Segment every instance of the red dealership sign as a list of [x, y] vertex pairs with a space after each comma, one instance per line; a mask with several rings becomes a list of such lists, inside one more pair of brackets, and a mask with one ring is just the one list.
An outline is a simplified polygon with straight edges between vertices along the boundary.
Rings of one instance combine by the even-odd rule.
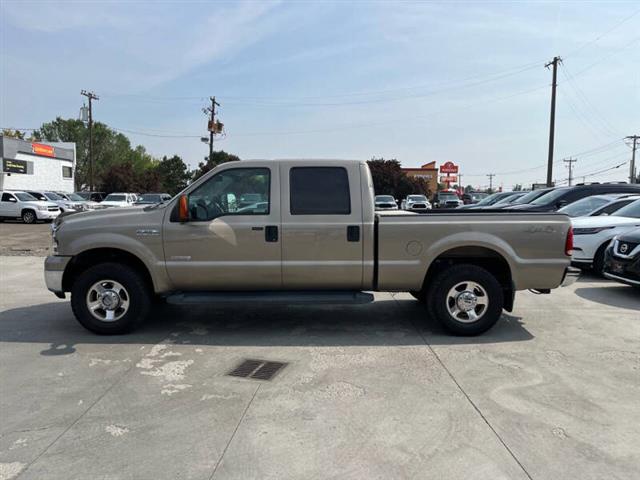
[[444, 174], [457, 174], [458, 172], [459, 167], [452, 162], [450, 161], [449, 161], [444, 163], [444, 164], [440, 166], [440, 172]]
[[32, 143], [32, 152], [36, 155], [51, 157], [55, 157], [55, 150], [53, 146], [49, 145], [42, 144], [36, 143]]

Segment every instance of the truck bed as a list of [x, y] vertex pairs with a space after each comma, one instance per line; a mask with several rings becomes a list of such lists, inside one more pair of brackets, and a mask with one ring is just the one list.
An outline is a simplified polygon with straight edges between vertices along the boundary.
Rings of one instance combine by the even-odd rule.
[[468, 211], [443, 209], [424, 213], [402, 212], [380, 212], [376, 214], [374, 232], [376, 270], [375, 275], [376, 288], [380, 290], [406, 290], [408, 284], [419, 290], [425, 277], [425, 269], [431, 267], [436, 260], [445, 261], [457, 258], [485, 258], [489, 264], [507, 263], [515, 290], [556, 288], [562, 281], [565, 267], [569, 265], [569, 259], [564, 252], [564, 245], [571, 222], [566, 215], [554, 213], [518, 213], [501, 210]]

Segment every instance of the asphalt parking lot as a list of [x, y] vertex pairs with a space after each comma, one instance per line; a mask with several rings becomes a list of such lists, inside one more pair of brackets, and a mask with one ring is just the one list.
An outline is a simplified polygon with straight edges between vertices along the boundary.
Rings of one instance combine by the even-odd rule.
[[[244, 479], [381, 478], [567, 479], [636, 478], [640, 469], [640, 297], [635, 289], [590, 277], [543, 298], [527, 292], [518, 294], [515, 310], [483, 337], [452, 338], [427, 319], [422, 307], [407, 294], [378, 294], [375, 304], [348, 307], [212, 308], [160, 308], [142, 329], [128, 336], [102, 337], [87, 333], [73, 318], [68, 301], [59, 300], [44, 289], [41, 257], [1, 257], [0, 343], [0, 478], [43, 479]], [[271, 382], [226, 376], [244, 358], [280, 361], [289, 363]]]

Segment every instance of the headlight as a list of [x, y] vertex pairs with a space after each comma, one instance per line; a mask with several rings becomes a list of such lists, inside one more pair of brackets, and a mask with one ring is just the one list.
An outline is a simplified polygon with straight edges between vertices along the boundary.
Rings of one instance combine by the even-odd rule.
[[581, 228], [577, 228], [573, 229], [574, 236], [575, 235], [580, 235], [595, 234], [605, 230], [616, 228], [613, 226], [604, 226], [606, 227], [601, 227]]

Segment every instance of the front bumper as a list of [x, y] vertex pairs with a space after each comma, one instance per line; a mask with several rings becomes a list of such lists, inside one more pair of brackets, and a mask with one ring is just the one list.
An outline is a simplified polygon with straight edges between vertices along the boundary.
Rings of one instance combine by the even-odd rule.
[[54, 293], [63, 295], [64, 290], [63, 289], [62, 282], [65, 269], [72, 257], [70, 256], [65, 256], [54, 255], [46, 257], [44, 264], [44, 273], [45, 283], [48, 290]]
[[614, 253], [614, 249], [610, 246], [605, 252], [604, 272], [603, 273], [606, 278], [630, 285], [636, 286], [640, 286], [640, 255], [630, 256], [625, 256]]
[[581, 274], [581, 270], [577, 268], [571, 267], [566, 267], [564, 275], [560, 286], [563, 287], [569, 286], [576, 282]]
[[49, 219], [53, 219], [57, 218], [60, 214], [60, 210], [55, 211], [51, 211], [45, 210], [47, 211], [36, 210], [36, 217], [40, 220]]

